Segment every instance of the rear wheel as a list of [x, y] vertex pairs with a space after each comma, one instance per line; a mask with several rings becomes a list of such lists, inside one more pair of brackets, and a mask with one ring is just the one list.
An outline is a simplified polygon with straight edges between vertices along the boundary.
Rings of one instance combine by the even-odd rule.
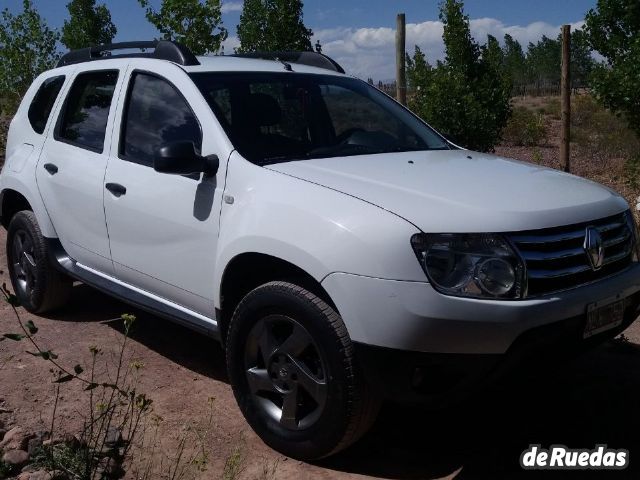
[[70, 279], [54, 269], [49, 260], [49, 254], [47, 244], [41, 232], [34, 213], [30, 211], [21, 211], [14, 215], [10, 222], [7, 235], [6, 251], [10, 277], [15, 294], [24, 308], [33, 313], [43, 313], [60, 307], [66, 303], [71, 293], [72, 283]]
[[263, 440], [273, 448], [291, 457], [308, 460], [317, 459], [344, 449], [360, 437], [369, 427], [375, 418], [379, 403], [369, 394], [355, 363], [352, 343], [340, 316], [323, 300], [303, 288], [287, 282], [271, 282], [255, 289], [244, 298], [233, 315], [227, 340], [227, 360], [230, 378], [237, 401], [247, 421]]

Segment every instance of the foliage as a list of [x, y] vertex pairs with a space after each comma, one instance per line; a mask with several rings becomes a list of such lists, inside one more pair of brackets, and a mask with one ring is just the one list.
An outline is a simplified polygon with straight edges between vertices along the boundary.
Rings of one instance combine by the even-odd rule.
[[640, 90], [638, 83], [640, 76], [640, 3], [636, 0], [598, 0], [596, 8], [589, 11], [586, 17], [586, 33], [590, 47], [604, 57], [607, 63], [596, 66], [592, 75], [592, 86], [598, 100], [613, 111], [624, 115], [631, 128], [640, 136]]
[[[241, 46], [236, 50], [240, 53], [245, 53], [263, 51], [282, 51], [289, 50], [312, 51], [311, 37], [313, 32], [304, 25], [303, 18], [303, 0], [245, 0], [237, 31]], [[316, 50], [322, 51], [318, 41], [316, 45]]]
[[[504, 38], [504, 44], [503, 51], [505, 72], [512, 81], [514, 88], [514, 94], [525, 94], [529, 86], [534, 86], [538, 92], [546, 87], [559, 87], [561, 73], [562, 35], [560, 34], [554, 39], [544, 36], [535, 43], [529, 43], [527, 51], [525, 53], [520, 43], [508, 34]], [[589, 77], [596, 63], [591, 54], [591, 49], [588, 44], [584, 30], [577, 29], [571, 32], [571, 84], [574, 89], [585, 87], [588, 83]]]
[[561, 43], [558, 39], [552, 39], [544, 35], [537, 43], [529, 43], [527, 54], [527, 75], [530, 81], [539, 86], [546, 83], [558, 84], [560, 82], [562, 50]]
[[512, 112], [512, 114], [504, 130], [503, 139], [512, 145], [521, 146], [538, 146], [544, 144], [547, 139], [547, 131], [543, 115], [532, 111], [525, 107], [517, 107]]
[[[571, 32], [571, 62], [570, 66], [571, 74], [571, 84], [573, 88], [579, 88], [588, 86], [589, 80], [596, 63], [592, 55], [592, 51], [589, 45], [587, 33], [582, 29], [578, 29]], [[561, 36], [558, 40], [561, 41]]]
[[52, 67], [57, 59], [57, 49], [56, 44], [59, 37], [58, 33], [48, 27], [46, 23], [40, 16], [30, 0], [22, 0], [23, 11], [16, 15], [12, 14], [7, 8], [2, 11], [0, 22], [0, 95], [4, 102], [9, 103], [8, 110], [12, 109], [34, 80], [40, 73]]
[[63, 470], [75, 478], [83, 480], [98, 478], [106, 460], [110, 458], [116, 460], [118, 465], [122, 463], [137, 436], [151, 408], [152, 402], [145, 394], [137, 392], [138, 374], [142, 365], [136, 362], [126, 365], [125, 360], [127, 342], [135, 317], [127, 314], [122, 315], [124, 334], [116, 359], [116, 370], [114, 375], [105, 374], [109, 379], [100, 380], [97, 373], [105, 370], [98, 367], [97, 361], [103, 352], [97, 347], [90, 347], [91, 363], [86, 373], [84, 367], [78, 364], [72, 367], [63, 366], [54, 352], [42, 348], [34, 338], [39, 328], [31, 321], [24, 322], [18, 313], [19, 300], [3, 283], [2, 294], [12, 309], [20, 331], [2, 334], [2, 340], [25, 341], [33, 348], [28, 353], [49, 363], [53, 374], [56, 393], [49, 435], [54, 439], [61, 385], [77, 381], [87, 395], [87, 412], [82, 433], [76, 442], [53, 442], [43, 447], [35, 457], [35, 465], [52, 471]]
[[0, 169], [4, 163], [4, 158], [6, 147], [6, 141], [9, 127], [10, 119], [8, 115], [4, 115], [4, 110], [5, 106], [0, 105]]
[[61, 42], [69, 49], [78, 49], [91, 46], [111, 43], [117, 32], [117, 27], [112, 23], [110, 11], [105, 4], [96, 5], [96, 0], [72, 0], [66, 5], [70, 15], [70, 20], [65, 20], [62, 30]]
[[152, 415], [150, 424], [151, 429], [147, 428], [132, 452], [131, 467], [131, 477], [140, 480], [154, 480], [158, 478], [177, 480], [196, 477], [201, 478], [198, 474], [207, 471], [209, 459], [214, 423], [214, 406], [215, 398], [211, 397], [208, 400], [208, 415], [203, 419], [191, 420], [181, 430], [177, 438], [177, 446], [170, 449], [164, 447], [163, 442], [167, 437], [160, 432], [160, 426], [164, 422], [163, 418], [157, 415]]
[[503, 49], [504, 61], [504, 67], [513, 84], [518, 85], [524, 84], [527, 80], [527, 71], [526, 56], [522, 48], [521, 44], [510, 35], [506, 34], [504, 37], [504, 45]]
[[161, 33], [163, 39], [176, 41], [185, 45], [196, 55], [219, 52], [222, 43], [227, 37], [227, 30], [222, 26], [221, 9], [221, 0], [204, 0], [204, 4], [201, 0], [162, 0], [160, 10], [156, 11], [150, 4], [150, 0], [137, 0], [146, 11], [146, 17]]
[[601, 105], [591, 95], [579, 95], [572, 98], [572, 117], [571, 121], [572, 139], [578, 146], [602, 157], [619, 157], [632, 158], [640, 149], [640, 139], [627, 126], [622, 118], [618, 117]]
[[487, 35], [487, 44], [483, 46], [481, 50], [483, 59], [495, 72], [504, 73], [505, 55], [497, 39], [491, 35]]
[[632, 188], [637, 190], [640, 186], [640, 154], [636, 154], [635, 156], [629, 157], [625, 163], [624, 170], [625, 177], [627, 184]]
[[[420, 47], [416, 45], [413, 57], [406, 53], [406, 70], [408, 87], [412, 90], [420, 89], [423, 86], [429, 82], [429, 76], [432, 69]], [[369, 83], [373, 84], [373, 78]]]
[[532, 153], [532, 162], [536, 164], [541, 164], [543, 160], [543, 158], [542, 154], [538, 148], [535, 148]]
[[416, 66], [424, 63], [419, 49], [410, 62], [409, 77], [420, 87], [410, 102], [410, 107], [425, 120], [457, 143], [471, 149], [490, 152], [499, 140], [510, 113], [510, 80], [503, 74], [502, 64], [504, 60], [502, 53], [497, 53], [497, 40], [490, 38], [487, 45], [481, 48], [471, 37], [468, 16], [464, 14], [462, 2], [458, 0], [446, 0], [441, 4], [440, 17], [444, 25], [445, 60], [432, 69], [423, 68], [427, 75], [419, 76]]
[[0, 479], [5, 478], [9, 476], [11, 472], [11, 467], [0, 459]]
[[241, 440], [234, 448], [231, 454], [227, 458], [225, 462], [222, 478], [224, 480], [237, 480], [244, 470], [245, 466], [244, 466], [246, 455], [246, 449], [243, 437]]
[[547, 114], [553, 119], [557, 120], [561, 120], [561, 103], [559, 97], [555, 96], [548, 99], [545, 106], [541, 107], [541, 113]]

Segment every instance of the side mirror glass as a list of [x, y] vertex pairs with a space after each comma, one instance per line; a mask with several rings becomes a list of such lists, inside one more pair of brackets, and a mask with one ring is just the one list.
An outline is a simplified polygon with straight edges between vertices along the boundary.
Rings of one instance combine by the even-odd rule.
[[161, 173], [181, 175], [199, 174], [203, 172], [209, 176], [215, 175], [219, 166], [219, 160], [216, 155], [202, 156], [197, 153], [195, 146], [193, 142], [177, 142], [165, 145], [159, 149], [153, 164], [154, 170]]

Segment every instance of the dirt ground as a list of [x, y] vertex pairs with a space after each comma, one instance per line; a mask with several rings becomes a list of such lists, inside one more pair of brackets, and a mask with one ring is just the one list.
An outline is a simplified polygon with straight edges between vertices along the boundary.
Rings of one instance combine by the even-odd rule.
[[[640, 434], [640, 325], [638, 321], [627, 330], [628, 342], [613, 341], [570, 362], [539, 369], [495, 387], [457, 407], [435, 413], [416, 408], [398, 408], [393, 405], [386, 405], [372, 431], [356, 445], [342, 454], [316, 464], [309, 464], [285, 458], [266, 447], [248, 427], [236, 406], [226, 378], [222, 350], [216, 343], [188, 330], [134, 309], [83, 285], [76, 285], [70, 306], [55, 316], [47, 318], [35, 317], [22, 311], [24, 320], [33, 320], [40, 329], [36, 338], [45, 347], [57, 353], [61, 362], [69, 366], [88, 361], [88, 346], [97, 345], [104, 349], [106, 361], [122, 340], [121, 322], [115, 320], [123, 311], [138, 315], [130, 346], [131, 358], [145, 363], [139, 389], [154, 400], [154, 413], [163, 417], [160, 427], [161, 446], [168, 458], [188, 425], [196, 425], [207, 417], [208, 399], [213, 396], [213, 424], [204, 438], [208, 461], [205, 472], [190, 471], [196, 478], [222, 478], [225, 460], [237, 452], [242, 464], [242, 471], [237, 478], [265, 478], [264, 468], [277, 468], [274, 478], [344, 479], [355, 478], [426, 479], [436, 478], [481, 479], [539, 477], [520, 471], [518, 464], [520, 453], [530, 444], [564, 444], [574, 448], [593, 448], [597, 443], [630, 450], [630, 466], [625, 472], [614, 472], [610, 478], [640, 478]], [[3, 341], [0, 347], [0, 373], [0, 418], [9, 423], [35, 429], [48, 429], [53, 406], [52, 375], [44, 362], [25, 353], [26, 345], [21, 342]], [[87, 397], [71, 383], [63, 388], [58, 408], [58, 422], [70, 431], [80, 427]], [[16, 322], [7, 304], [0, 307], [0, 332], [17, 331]], [[0, 245], [5, 245], [4, 229], [0, 234]], [[575, 472], [574, 478], [585, 478], [584, 473]], [[6, 273], [3, 247], [1, 262]], [[0, 281], [10, 281], [5, 272]], [[602, 472], [592, 477], [603, 478]]]

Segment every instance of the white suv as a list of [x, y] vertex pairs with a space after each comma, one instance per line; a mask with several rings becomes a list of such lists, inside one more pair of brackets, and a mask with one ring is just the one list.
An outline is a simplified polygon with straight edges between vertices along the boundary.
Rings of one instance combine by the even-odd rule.
[[626, 202], [616, 193], [597, 184], [558, 171], [457, 148], [406, 109], [367, 83], [348, 76], [328, 57], [307, 52], [264, 55], [267, 59], [226, 56], [197, 58], [179, 44], [164, 41], [127, 43], [71, 52], [32, 84], [10, 126], [5, 164], [0, 179], [2, 224], [8, 229], [7, 254], [13, 287], [26, 310], [40, 313], [64, 305], [75, 278], [137, 306], [219, 338], [226, 348], [229, 376], [238, 404], [250, 425], [270, 446], [292, 457], [314, 459], [340, 451], [363, 434], [375, 418], [380, 400], [427, 401], [462, 393], [526, 353], [540, 359], [555, 345], [564, 351], [591, 345], [620, 332], [636, 318], [640, 301], [640, 273], [635, 226]]

